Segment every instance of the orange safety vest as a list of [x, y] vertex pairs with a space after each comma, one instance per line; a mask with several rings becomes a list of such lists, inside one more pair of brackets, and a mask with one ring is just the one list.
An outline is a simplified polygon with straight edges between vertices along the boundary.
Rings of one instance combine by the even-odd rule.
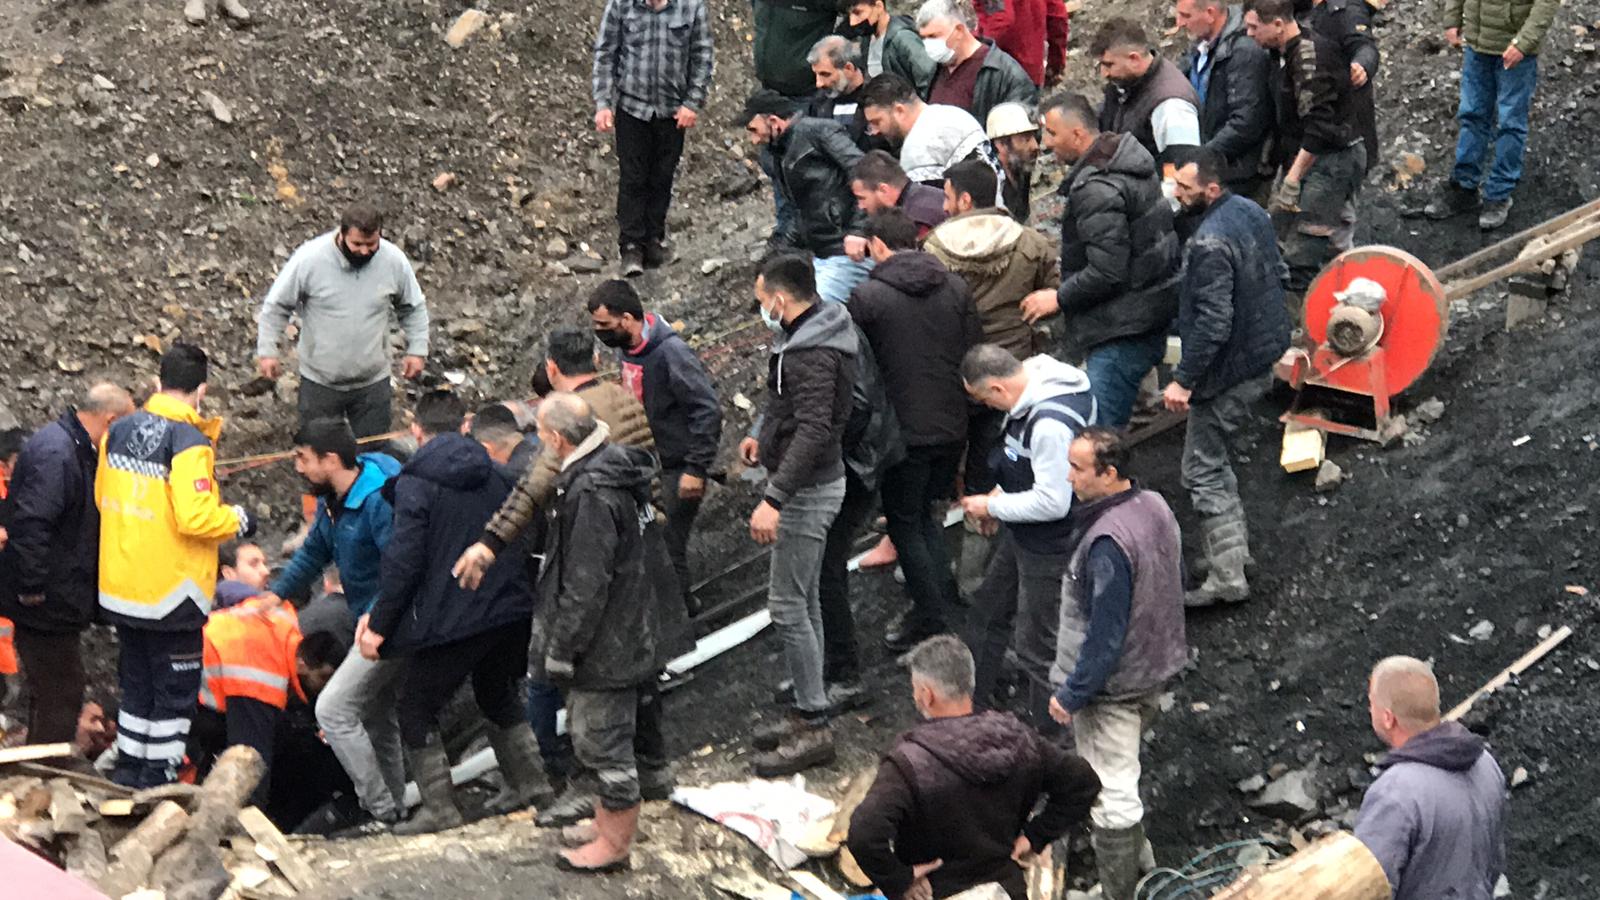
[[203, 679], [199, 695], [199, 704], [219, 712], [226, 712], [228, 697], [247, 697], [282, 709], [287, 706], [290, 687], [304, 701], [305, 696], [297, 677], [296, 655], [302, 639], [295, 610], [287, 604], [273, 608], [253, 599], [211, 614], [204, 628]]
[[14, 625], [12, 620], [0, 616], [0, 676], [14, 675], [18, 673], [18, 663], [14, 643]]

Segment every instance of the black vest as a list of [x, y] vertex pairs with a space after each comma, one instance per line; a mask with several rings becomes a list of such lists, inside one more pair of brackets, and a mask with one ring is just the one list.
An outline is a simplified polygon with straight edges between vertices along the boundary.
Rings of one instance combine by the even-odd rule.
[[[1031, 447], [1033, 430], [1040, 420], [1060, 421], [1077, 434], [1096, 420], [1095, 398], [1087, 391], [1051, 396], [1035, 404], [1024, 418], [1008, 418], [1004, 428], [1003, 443], [992, 454], [991, 461], [998, 485], [1006, 494], [1029, 491], [1035, 484]], [[1069, 519], [1065, 517], [1056, 522], [1006, 523], [1021, 547], [1035, 553], [1063, 553], [1069, 551]]]

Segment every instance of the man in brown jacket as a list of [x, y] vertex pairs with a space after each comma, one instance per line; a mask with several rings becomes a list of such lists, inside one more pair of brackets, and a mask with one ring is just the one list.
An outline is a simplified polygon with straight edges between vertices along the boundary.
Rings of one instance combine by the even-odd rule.
[[[596, 419], [608, 429], [610, 443], [654, 451], [654, 441], [643, 406], [628, 390], [613, 382], [600, 379], [592, 331], [582, 328], [560, 328], [549, 336], [545, 369], [553, 389], [577, 394], [588, 404]], [[498, 554], [521, 534], [553, 499], [561, 462], [552, 454], [543, 452], [517, 483], [476, 544], [465, 550], [452, 571], [466, 588], [472, 589]], [[640, 762], [640, 785], [646, 799], [665, 799], [674, 786], [662, 733], [659, 696], [653, 680], [640, 690], [634, 750]], [[654, 583], [663, 589], [657, 592], [657, 663], [663, 663], [681, 650], [688, 625], [658, 523], [647, 536], [647, 563]], [[536, 821], [542, 826], [570, 825], [592, 815], [595, 784], [577, 777], [549, 807], [541, 809]], [[654, 507], [661, 508], [659, 473], [653, 479]], [[557, 709], [540, 705], [539, 714], [553, 718]]]
[[[1006, 210], [991, 205], [997, 179], [993, 169], [978, 159], [952, 165], [945, 173], [945, 208], [950, 217], [929, 234], [923, 248], [967, 282], [976, 305], [985, 342], [999, 344], [1021, 360], [1036, 354], [1040, 348], [1033, 327], [1024, 319], [1021, 303], [1032, 291], [1059, 287], [1059, 261], [1055, 245], [1040, 232], [1017, 223]], [[968, 440], [963, 494], [988, 493], [995, 485], [988, 458], [999, 442], [1005, 413], [974, 404], [969, 411]], [[958, 565], [958, 581], [968, 594], [981, 579], [988, 555], [988, 542], [969, 528]]]

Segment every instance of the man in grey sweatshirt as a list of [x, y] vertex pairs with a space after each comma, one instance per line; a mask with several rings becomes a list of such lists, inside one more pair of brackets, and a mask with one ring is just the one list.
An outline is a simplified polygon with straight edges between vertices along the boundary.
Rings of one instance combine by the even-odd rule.
[[1381, 772], [1366, 793], [1355, 824], [1355, 836], [1365, 844], [1384, 869], [1394, 900], [1490, 900], [1505, 866], [1504, 819], [1507, 787], [1503, 773], [1482, 740], [1456, 721], [1441, 721], [1438, 683], [1429, 665], [1412, 657], [1398, 656], [1384, 659], [1373, 670], [1368, 687], [1372, 729], [1391, 750], [1377, 765]]
[[258, 320], [257, 364], [262, 376], [275, 380], [281, 375], [280, 346], [291, 316], [297, 311], [301, 319], [298, 348], [301, 383], [298, 406], [301, 425], [319, 417], [347, 418], [357, 439], [384, 433], [391, 427], [390, 362], [387, 349], [391, 312], [405, 332], [406, 346], [401, 373], [409, 380], [421, 375], [429, 344], [429, 317], [425, 299], [409, 260], [400, 248], [382, 238], [383, 214], [373, 206], [359, 203], [346, 210], [336, 231], [320, 235], [299, 247], [280, 272], [266, 296]]
[[978, 704], [989, 708], [1008, 645], [1015, 654], [1025, 677], [1023, 691], [1028, 719], [1046, 736], [1062, 731], [1049, 715], [1050, 668], [1054, 661], [1061, 591], [1073, 547], [1068, 518], [1073, 498], [1068, 451], [1077, 434], [1097, 421], [1097, 408], [1088, 377], [1082, 370], [1042, 354], [1021, 361], [999, 345], [981, 343], [967, 352], [960, 371], [970, 399], [1006, 413], [1001, 446], [991, 459], [997, 486], [991, 493], [970, 495], [961, 500], [966, 515], [986, 535], [999, 530], [999, 540], [969, 612], [967, 642], [974, 650]]

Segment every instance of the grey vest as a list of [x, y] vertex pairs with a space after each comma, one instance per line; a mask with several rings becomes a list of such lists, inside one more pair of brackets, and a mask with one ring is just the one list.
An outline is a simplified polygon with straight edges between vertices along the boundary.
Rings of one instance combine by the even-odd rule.
[[1136, 488], [1134, 497], [1103, 513], [1085, 532], [1073, 552], [1063, 586], [1055, 662], [1050, 672], [1051, 683], [1058, 687], [1073, 674], [1088, 627], [1088, 601], [1085, 571], [1090, 546], [1101, 536], [1110, 536], [1129, 560], [1134, 579], [1129, 624], [1121, 658], [1106, 683], [1101, 697], [1115, 700], [1140, 695], [1159, 686], [1182, 669], [1188, 657], [1185, 629], [1180, 532], [1174, 515], [1159, 493]]
[[1157, 147], [1151, 117], [1156, 107], [1169, 99], [1184, 99], [1199, 108], [1198, 96], [1187, 78], [1176, 65], [1156, 53], [1154, 62], [1143, 76], [1123, 95], [1114, 85], [1106, 85], [1103, 104], [1099, 117], [1101, 131], [1132, 134], [1158, 163], [1163, 162], [1163, 154]]

